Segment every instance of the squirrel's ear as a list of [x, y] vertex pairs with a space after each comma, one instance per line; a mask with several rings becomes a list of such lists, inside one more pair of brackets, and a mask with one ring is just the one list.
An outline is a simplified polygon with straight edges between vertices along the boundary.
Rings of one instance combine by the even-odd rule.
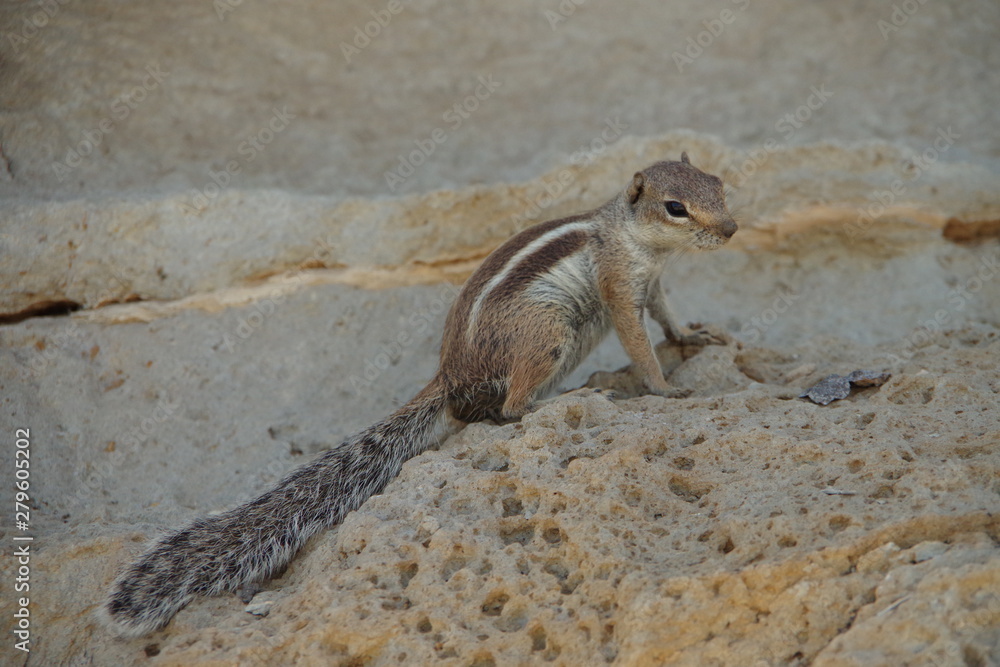
[[644, 186], [644, 177], [642, 172], [636, 172], [632, 181], [628, 187], [626, 194], [628, 200], [630, 204], [634, 205], [637, 201], [641, 194]]
[[686, 164], [690, 164], [690, 162], [688, 156], [686, 152], [682, 152], [681, 157], [681, 162]]

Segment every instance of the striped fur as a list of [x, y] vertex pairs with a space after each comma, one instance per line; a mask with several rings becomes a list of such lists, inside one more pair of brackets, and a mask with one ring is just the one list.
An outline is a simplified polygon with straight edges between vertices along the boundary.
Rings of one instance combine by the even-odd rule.
[[[106, 625], [122, 636], [139, 636], [163, 627], [192, 597], [231, 591], [266, 578], [283, 569], [307, 538], [337, 523], [395, 478], [404, 462], [436, 443], [436, 427], [447, 418], [462, 421], [517, 419], [532, 408], [537, 399], [555, 387], [614, 328], [652, 394], [670, 395], [643, 324], [647, 310], [673, 341], [687, 336], [669, 314], [658, 279], [668, 253], [690, 247], [709, 249], [722, 246], [737, 229], [726, 208], [720, 180], [692, 167], [683, 155], [682, 162], [661, 162], [635, 175], [630, 184], [607, 204], [589, 213], [537, 225], [518, 234], [497, 249], [468, 280], [446, 319], [439, 373], [415, 398], [390, 416], [295, 471], [257, 499], [216, 516], [207, 517], [163, 538], [117, 579], [101, 612]], [[689, 216], [670, 216], [664, 204], [668, 201], [681, 202]]]
[[[470, 290], [469, 297], [473, 299], [469, 309], [466, 327], [466, 335], [474, 335], [478, 313], [483, 307], [484, 302], [492, 296], [497, 300], [504, 301], [508, 300], [524, 287], [552, 267], [559, 261], [580, 250], [586, 243], [593, 230], [593, 222], [565, 220], [559, 225], [553, 226], [550, 230], [526, 243], [506, 261], [494, 275], [477, 290]], [[520, 242], [527, 240], [520, 237], [514, 237]]]

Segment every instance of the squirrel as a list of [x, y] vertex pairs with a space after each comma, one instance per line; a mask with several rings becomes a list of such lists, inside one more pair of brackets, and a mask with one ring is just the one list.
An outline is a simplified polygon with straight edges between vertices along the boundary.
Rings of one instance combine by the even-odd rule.
[[668, 311], [659, 277], [668, 256], [682, 249], [718, 249], [738, 230], [727, 208], [721, 180], [692, 166], [685, 152], [679, 161], [661, 161], [635, 174], [630, 183], [607, 203], [590, 212], [538, 224], [515, 235], [490, 254], [465, 284], [446, 318], [437, 374], [415, 397], [395, 412], [286, 476], [276, 486], [254, 500], [223, 513], [202, 518], [160, 540], [117, 578], [100, 612], [107, 627], [122, 637], [139, 637], [161, 628], [196, 595], [213, 595], [256, 584], [281, 571], [311, 536], [340, 522], [398, 475], [404, 462], [437, 444], [438, 426], [486, 420], [513, 421], [534, 409], [539, 398], [568, 376], [613, 327], [643, 379], [646, 392], [667, 397], [674, 396], [657, 361], [643, 319], [647, 311], [673, 343], [706, 344], [706, 336], [680, 328]]

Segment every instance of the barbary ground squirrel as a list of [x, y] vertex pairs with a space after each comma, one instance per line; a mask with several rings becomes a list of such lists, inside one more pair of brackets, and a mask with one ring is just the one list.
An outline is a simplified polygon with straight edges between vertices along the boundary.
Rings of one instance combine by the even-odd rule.
[[720, 248], [738, 229], [727, 208], [721, 179], [696, 169], [683, 153], [679, 162], [659, 162], [638, 173], [614, 198], [591, 212], [532, 226], [511, 238], [492, 253], [468, 280], [446, 318], [438, 372], [424, 389], [396, 412], [294, 471], [257, 499], [218, 515], [202, 518], [160, 540], [117, 579], [101, 613], [106, 623], [121, 636], [139, 636], [161, 628], [196, 595], [212, 595], [254, 584], [282, 570], [304, 543], [317, 532], [335, 525], [398, 475], [404, 462], [437, 443], [439, 425], [485, 420], [510, 421], [530, 411], [537, 400], [567, 376], [613, 327], [650, 393], [671, 396], [644, 325], [647, 310], [671, 341], [704, 342], [698, 335], [683, 331], [669, 314], [659, 279], [667, 256], [680, 250]]

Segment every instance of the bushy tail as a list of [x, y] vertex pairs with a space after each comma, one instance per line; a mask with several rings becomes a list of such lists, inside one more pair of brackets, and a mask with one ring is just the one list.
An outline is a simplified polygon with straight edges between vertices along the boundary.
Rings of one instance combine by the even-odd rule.
[[404, 462], [433, 445], [436, 425], [447, 404], [444, 383], [439, 375], [411, 401], [384, 420], [358, 434], [306, 465], [292, 472], [275, 487], [253, 501], [218, 515], [199, 519], [186, 528], [166, 536], [119, 577], [101, 611], [106, 624], [120, 636], [141, 636], [162, 627], [196, 595], [215, 595], [266, 578], [283, 568], [311, 535], [341, 522], [347, 513], [359, 507], [369, 497], [380, 492], [398, 474]]

